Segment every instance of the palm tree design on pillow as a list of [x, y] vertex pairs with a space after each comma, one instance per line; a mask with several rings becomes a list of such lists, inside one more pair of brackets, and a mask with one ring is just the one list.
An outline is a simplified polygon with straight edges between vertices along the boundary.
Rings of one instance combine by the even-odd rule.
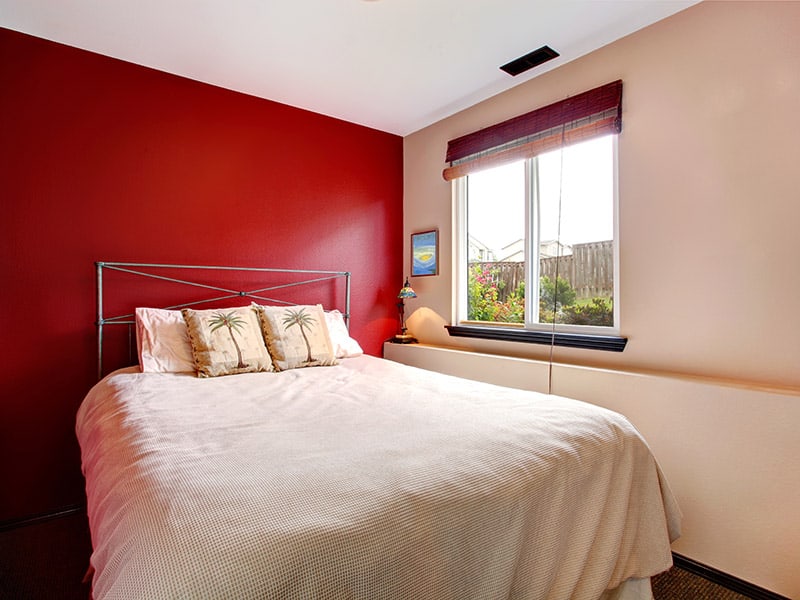
[[223, 327], [226, 327], [237, 352], [237, 357], [238, 361], [237, 368], [241, 369], [249, 366], [243, 362], [242, 352], [233, 331], [240, 332], [244, 328], [246, 324], [245, 320], [234, 312], [223, 313], [218, 312], [213, 315], [208, 324], [212, 333]]
[[297, 325], [299, 328], [307, 349], [306, 363], [310, 363], [314, 361], [311, 352], [311, 346], [305, 331], [307, 327], [310, 331], [313, 325], [316, 321], [311, 315], [307, 313], [305, 307], [298, 310], [288, 309], [286, 314], [282, 320], [285, 330]]

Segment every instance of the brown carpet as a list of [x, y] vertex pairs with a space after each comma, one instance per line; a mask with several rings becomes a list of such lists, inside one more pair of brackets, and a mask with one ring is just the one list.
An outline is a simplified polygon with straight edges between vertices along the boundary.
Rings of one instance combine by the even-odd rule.
[[[0, 532], [0, 598], [20, 600], [86, 600], [89, 596], [89, 585], [81, 582], [89, 563], [91, 544], [85, 514], [74, 514], [43, 522]], [[674, 566], [671, 570], [654, 578], [653, 583], [655, 600], [747, 600], [747, 598]]]
[[677, 567], [674, 567], [665, 573], [652, 578], [653, 592], [656, 600], [749, 600], [746, 596], [737, 593]]

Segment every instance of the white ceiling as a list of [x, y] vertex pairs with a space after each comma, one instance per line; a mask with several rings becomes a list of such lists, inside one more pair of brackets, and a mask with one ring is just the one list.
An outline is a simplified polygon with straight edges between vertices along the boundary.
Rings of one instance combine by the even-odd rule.
[[[695, 0], [66, 0], [0, 0], [0, 26], [190, 78], [397, 134], [406, 135], [692, 5]], [[547, 44], [562, 56], [514, 78], [499, 70], [500, 65]]]

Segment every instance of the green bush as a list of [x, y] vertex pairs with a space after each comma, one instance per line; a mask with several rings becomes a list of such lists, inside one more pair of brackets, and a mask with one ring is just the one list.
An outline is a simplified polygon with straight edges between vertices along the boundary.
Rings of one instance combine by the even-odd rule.
[[484, 269], [480, 264], [469, 266], [468, 275], [468, 320], [494, 321], [498, 311], [497, 304], [498, 292], [498, 284], [495, 279], [496, 270]]
[[[512, 292], [508, 296], [505, 302], [499, 301], [500, 293], [506, 283], [498, 280], [499, 269], [493, 268], [485, 268], [480, 264], [471, 264], [468, 271], [468, 319], [475, 321], [523, 323], [525, 306], [525, 286], [524, 281]], [[558, 323], [567, 324], [605, 326], [613, 326], [613, 301], [602, 298], [594, 298], [589, 302], [576, 304], [577, 293], [566, 279], [558, 276], [556, 284], [546, 275], [540, 278], [540, 288], [539, 323], [552, 323], [555, 317]]]
[[540, 307], [551, 312], [555, 309], [556, 312], [560, 311], [562, 307], [569, 306], [575, 303], [577, 296], [569, 281], [559, 276], [556, 284], [547, 276], [540, 277]]
[[524, 323], [525, 310], [524, 281], [508, 296], [507, 302], [499, 303], [498, 309], [497, 320], [502, 322], [519, 323]]
[[582, 325], [607, 326], [613, 326], [613, 301], [597, 297], [592, 299], [590, 303], [586, 304], [568, 306], [563, 309], [561, 322], [569, 324]]
[[505, 283], [497, 280], [498, 270], [494, 268], [485, 269], [479, 263], [469, 266], [468, 275], [468, 319], [478, 321], [501, 322], [510, 322], [519, 323], [524, 322], [524, 285], [520, 285], [516, 290], [509, 295], [506, 302], [499, 301], [499, 293], [504, 287]]

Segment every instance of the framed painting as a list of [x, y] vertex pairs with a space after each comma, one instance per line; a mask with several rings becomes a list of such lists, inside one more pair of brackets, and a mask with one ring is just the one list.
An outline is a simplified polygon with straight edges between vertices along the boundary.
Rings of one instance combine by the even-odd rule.
[[411, 234], [411, 276], [425, 276], [438, 275], [438, 229]]

